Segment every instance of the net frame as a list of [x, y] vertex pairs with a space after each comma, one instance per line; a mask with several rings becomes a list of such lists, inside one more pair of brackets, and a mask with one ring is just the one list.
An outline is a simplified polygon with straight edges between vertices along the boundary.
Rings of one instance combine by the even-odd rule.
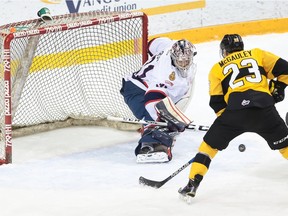
[[[10, 51], [12, 42], [18, 38], [32, 37], [36, 38], [32, 42], [31, 46], [37, 44], [37, 36], [48, 34], [52, 32], [62, 32], [75, 29], [121, 21], [130, 19], [141, 18], [142, 20], [142, 63], [144, 63], [147, 59], [148, 23], [148, 19], [145, 13], [141, 12], [125, 12], [121, 13], [117, 12], [102, 12], [92, 11], [83, 13], [69, 14], [57, 16], [53, 16], [53, 22], [48, 22], [46, 23], [39, 19], [30, 20], [16, 23], [8, 24], [0, 27], [0, 35], [3, 41], [1, 56], [3, 74], [4, 110], [2, 110], [4, 119], [4, 126], [1, 127], [1, 141], [3, 144], [5, 149], [3, 154], [0, 158], [0, 164], [12, 163], [12, 131], [15, 136], [27, 135], [31, 133], [40, 132], [52, 129], [64, 127], [72, 125], [97, 125], [120, 128], [123, 129], [127, 128], [131, 129], [131, 125], [127, 126], [122, 123], [116, 123], [107, 122], [106, 118], [98, 119], [71, 119], [71, 118], [58, 122], [53, 125], [44, 123], [42, 127], [36, 126], [32, 126], [29, 130], [21, 128], [17, 129], [21, 132], [15, 133], [17, 128], [13, 128], [12, 122], [15, 112], [14, 108], [18, 106], [12, 103], [12, 93], [11, 70], [11, 55]], [[33, 53], [27, 56], [28, 59], [33, 57]], [[32, 66], [28, 62], [25, 67]], [[20, 97], [16, 93], [13, 97]], [[22, 29], [18, 29], [21, 27], [26, 26]]]

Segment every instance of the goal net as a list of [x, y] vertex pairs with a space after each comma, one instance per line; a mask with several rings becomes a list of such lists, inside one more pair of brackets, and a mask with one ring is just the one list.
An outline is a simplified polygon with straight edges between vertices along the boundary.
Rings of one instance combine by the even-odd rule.
[[129, 110], [119, 92], [122, 82], [122, 78], [125, 74], [137, 71], [147, 58], [146, 50], [147, 46], [147, 27], [148, 23], [147, 16], [141, 12], [125, 12], [121, 13], [101, 12], [90, 12], [86, 13], [78, 13], [59, 16], [54, 16], [52, 21], [45, 22], [40, 19], [26, 21], [0, 26], [1, 56], [0, 69], [1, 73], [0, 90], [0, 128], [1, 132], [0, 149], [0, 164], [12, 162], [12, 136], [27, 134], [69, 125], [79, 125], [95, 124], [109, 126], [106, 120], [106, 116], [114, 116], [132, 118], [133, 114]]

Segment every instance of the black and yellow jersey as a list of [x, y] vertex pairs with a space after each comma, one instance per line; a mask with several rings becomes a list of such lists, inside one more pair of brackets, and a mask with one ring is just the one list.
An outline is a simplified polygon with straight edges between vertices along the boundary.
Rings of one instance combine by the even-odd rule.
[[283, 83], [288, 84], [288, 62], [281, 58], [269, 52], [256, 48], [254, 49], [241, 51], [230, 54], [213, 66], [209, 74], [209, 83], [210, 105], [213, 110], [219, 115], [226, 109], [232, 110], [253, 107], [266, 107], [274, 104], [274, 100], [269, 91], [268, 80], [275, 78]]

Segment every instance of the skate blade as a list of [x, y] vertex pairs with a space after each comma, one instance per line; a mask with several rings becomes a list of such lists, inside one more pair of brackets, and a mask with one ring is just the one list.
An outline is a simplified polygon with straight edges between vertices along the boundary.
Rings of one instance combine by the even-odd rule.
[[191, 203], [192, 205], [192, 199], [194, 198], [188, 195], [185, 195], [179, 194], [179, 198], [183, 201], [190, 205]]
[[168, 156], [165, 152], [153, 152], [155, 153], [139, 154], [137, 155], [136, 162], [139, 163], [162, 163], [167, 162], [169, 161]]

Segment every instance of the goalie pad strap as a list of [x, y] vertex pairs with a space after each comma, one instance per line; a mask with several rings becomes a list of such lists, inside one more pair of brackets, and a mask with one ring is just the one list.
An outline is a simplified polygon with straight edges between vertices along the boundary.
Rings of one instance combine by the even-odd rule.
[[174, 140], [174, 136], [172, 136], [167, 132], [159, 130], [153, 130], [152, 133], [152, 138], [156, 139], [157, 140], [162, 144], [168, 147], [171, 147], [173, 144]]

